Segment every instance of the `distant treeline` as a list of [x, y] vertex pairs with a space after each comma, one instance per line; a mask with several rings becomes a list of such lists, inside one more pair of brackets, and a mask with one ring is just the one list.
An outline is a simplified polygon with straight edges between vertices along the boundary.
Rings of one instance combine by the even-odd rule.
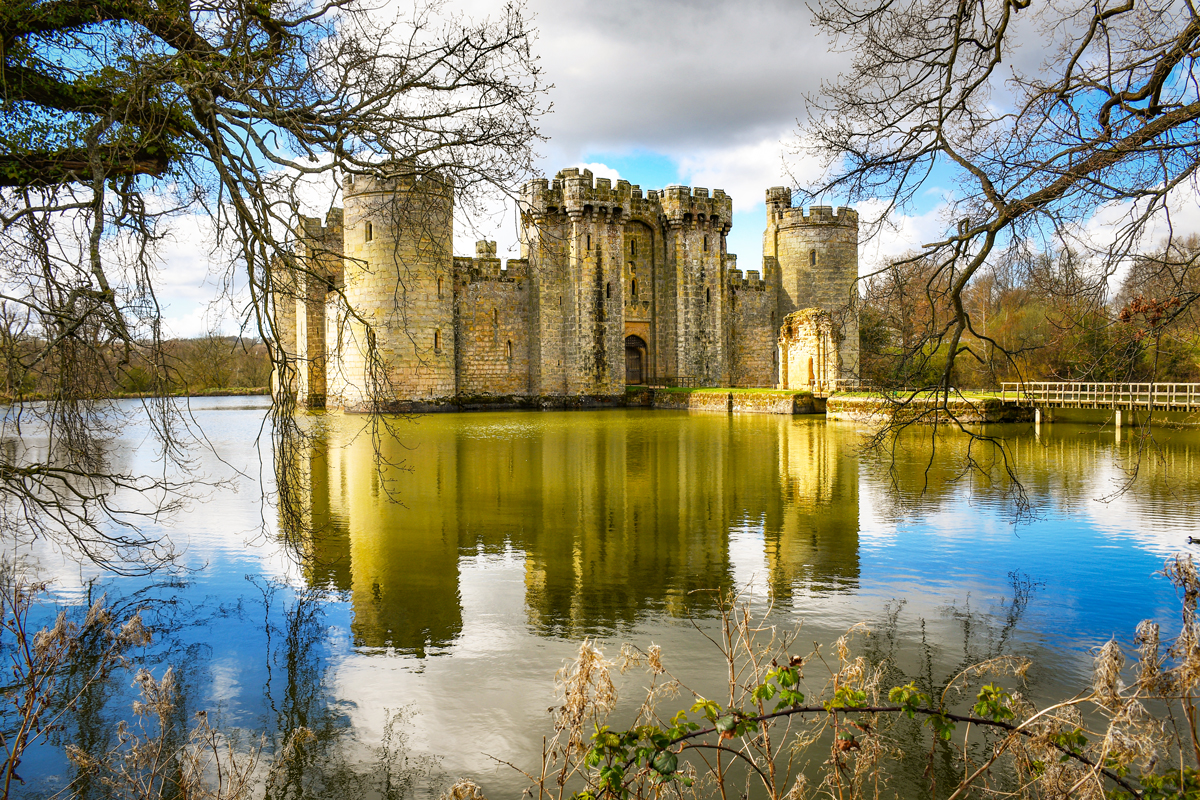
[[[271, 365], [266, 346], [256, 338], [216, 335], [187, 339], [173, 339], [131, 347], [111, 347], [99, 342], [88, 348], [67, 352], [58, 351], [45, 358], [41, 355], [50, 349], [42, 337], [11, 336], [13, 327], [0, 328], [0, 353], [4, 361], [3, 384], [0, 391], [7, 399], [88, 398], [158, 395], [246, 394], [264, 391], [270, 386]], [[89, 379], [64, 385], [54, 362], [65, 356], [89, 363], [93, 368], [86, 371]]]
[[[1093, 261], [1068, 250], [1048, 254], [1015, 247], [973, 279], [963, 292], [964, 310], [970, 315], [971, 329], [959, 343], [951, 384], [963, 389], [992, 390], [1005, 380], [1060, 380], [1106, 382], [1200, 382], [1200, 319], [1190, 302], [1200, 294], [1200, 279], [1193, 269], [1200, 254], [1200, 237], [1192, 235], [1133, 260], [1124, 278], [1116, 283]], [[947, 299], [957, 272], [914, 256], [908, 263], [885, 270], [866, 281], [860, 317], [862, 378], [876, 385], [918, 387], [936, 384], [944, 371], [954, 310]]]

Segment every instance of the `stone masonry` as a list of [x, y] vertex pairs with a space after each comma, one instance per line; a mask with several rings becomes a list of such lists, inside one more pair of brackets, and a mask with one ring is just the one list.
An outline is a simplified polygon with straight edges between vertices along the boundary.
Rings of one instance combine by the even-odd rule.
[[726, 248], [733, 202], [723, 191], [675, 186], [645, 192], [628, 182], [596, 178], [586, 169], [564, 169], [553, 178], [529, 181], [521, 190], [522, 258], [500, 262], [494, 242], [478, 242], [475, 257], [453, 257], [453, 188], [404, 161], [382, 176], [347, 178], [343, 185], [345, 210], [334, 209], [324, 221], [301, 218], [294, 265], [276, 280], [275, 315], [282, 346], [296, 368], [296, 378], [276, 391], [294, 393], [301, 405], [359, 411], [418, 410], [494, 401], [547, 405], [564, 400], [606, 402], [622, 396], [626, 385], [679, 381], [697, 385], [792, 388], [794, 373], [781, 332], [785, 318], [800, 308], [820, 313], [823, 346], [834, 348], [823, 363], [827, 379], [853, 377], [857, 363], [857, 323], [852, 302], [857, 271], [857, 213], [816, 206], [807, 213], [790, 207], [790, 189], [768, 189], [763, 269], [742, 271]]

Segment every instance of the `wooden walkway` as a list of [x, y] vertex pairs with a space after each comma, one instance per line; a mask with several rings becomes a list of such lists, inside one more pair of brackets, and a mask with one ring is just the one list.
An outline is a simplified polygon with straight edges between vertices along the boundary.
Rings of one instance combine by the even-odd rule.
[[1001, 385], [1000, 397], [1003, 403], [1044, 408], [1072, 408], [1095, 409], [1192, 411], [1200, 410], [1200, 384], [1190, 383], [1097, 383], [1075, 382], [1030, 382], [1024, 383], [1006, 382]]

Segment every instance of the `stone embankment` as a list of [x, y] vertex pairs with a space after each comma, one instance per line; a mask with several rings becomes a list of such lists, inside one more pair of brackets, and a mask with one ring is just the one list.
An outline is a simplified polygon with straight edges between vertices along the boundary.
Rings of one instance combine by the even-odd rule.
[[658, 389], [631, 387], [622, 395], [542, 396], [516, 395], [495, 395], [461, 396], [425, 401], [403, 401], [390, 404], [383, 410], [394, 413], [425, 413], [494, 410], [577, 410], [628, 407], [732, 413], [753, 413], [786, 415], [824, 413], [824, 401], [808, 392], [792, 391], [721, 389]]
[[[950, 421], [935, 399], [917, 398], [904, 404], [878, 395], [834, 395], [828, 398], [817, 397], [806, 391], [713, 388], [699, 389], [672, 389], [629, 387], [623, 395], [540, 396], [518, 395], [462, 395], [441, 400], [404, 401], [387, 406], [386, 411], [398, 413], [423, 413], [491, 410], [574, 410], [633, 407], [701, 412], [773, 414], [780, 415], [825, 414], [828, 419], [877, 424], [891, 420], [922, 424], [945, 423]], [[1033, 408], [1005, 404], [997, 397], [961, 397], [951, 399], [949, 406], [957, 420], [966, 424], [1025, 422], [1033, 420]]]
[[[905, 397], [889, 398], [875, 394], [865, 395], [833, 395], [826, 400], [826, 418], [874, 424], [891, 421], [924, 424], [943, 424], [950, 421], [944, 410], [939, 411], [940, 401], [936, 398], [922, 397], [909, 400]], [[959, 422], [967, 424], [1023, 422], [1033, 421], [1034, 412], [1032, 408], [1006, 404], [996, 397], [981, 396], [975, 397], [964, 396], [950, 399], [947, 406]]]
[[823, 409], [822, 401], [816, 398], [809, 392], [713, 389], [693, 390], [648, 389], [641, 391], [636, 402], [631, 398], [629, 405], [641, 405], [658, 409], [667, 409], [732, 413], [751, 413], [787, 415], [820, 413]]

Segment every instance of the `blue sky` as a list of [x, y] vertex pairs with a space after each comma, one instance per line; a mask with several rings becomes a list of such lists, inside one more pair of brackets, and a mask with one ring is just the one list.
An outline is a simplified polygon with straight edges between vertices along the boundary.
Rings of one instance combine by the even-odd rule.
[[[760, 268], [765, 189], [775, 185], [800, 185], [818, 177], [813, 165], [788, 154], [794, 149], [798, 126], [807, 116], [807, 100], [849, 64], [812, 25], [806, 4], [792, 0], [757, 0], [736, 4], [708, 0], [611, 0], [602, 4], [580, 0], [526, 0], [540, 35], [535, 47], [550, 89], [553, 111], [542, 120], [539, 171], [548, 178], [564, 167], [587, 166], [600, 176], [623, 178], [648, 190], [678, 184], [725, 190], [734, 201], [734, 218], [728, 244], [743, 269]], [[215, 324], [231, 331], [229, 304], [211, 306], [218, 282], [205, 279], [207, 258], [199, 221], [182, 220], [174, 237], [163, 250], [164, 266], [159, 286], [169, 329], [178, 335], [196, 336]], [[894, 226], [861, 245], [860, 274], [867, 274], [887, 258], [942, 238], [947, 225], [943, 200], [955, 191], [953, 179], [944, 175], [928, 181], [913, 208], [893, 218]], [[490, 217], [456, 223], [456, 254], [472, 254], [477, 237], [497, 240], [502, 259], [518, 256], [515, 211], [498, 207]], [[1127, 209], [1116, 207], [1102, 210], [1079, 227], [1083, 236], [1104, 242]], [[479, 18], [495, 12], [495, 0], [447, 0], [445, 10]], [[1200, 230], [1200, 207], [1190, 189], [1181, 198], [1179, 222]], [[856, 204], [863, 220], [879, 214], [881, 205], [869, 201]], [[1016, 55], [1037, 60], [1043, 50], [1027, 46]], [[822, 205], [843, 205], [844, 197], [824, 197]], [[308, 213], [323, 213], [329, 202], [324, 199]]]
[[[735, 4], [703, 0], [657, 0], [653, 4], [616, 0], [603, 4], [571, 0], [528, 0], [540, 38], [535, 46], [552, 93], [553, 112], [543, 119], [540, 170], [549, 177], [564, 167], [590, 163], [599, 174], [606, 169], [648, 190], [675, 183], [724, 190], [733, 198], [735, 211], [729, 246], [745, 270], [760, 265], [765, 189], [790, 182], [783, 156], [786, 142], [804, 114], [804, 93], [818, 90], [822, 77], [835, 75], [840, 62], [816, 36], [804, 4], [785, 0]], [[169, 328], [178, 335], [198, 335], [226, 314], [225, 331], [232, 327], [223, 306], [205, 310], [217, 292], [212, 280], [205, 281], [205, 250], [195, 229], [185, 219], [165, 249], [160, 286]], [[511, 213], [477, 223], [477, 233], [500, 242], [502, 257], [515, 257], [515, 228]], [[445, 9], [478, 17], [495, 11], [494, 0], [449, 0]], [[462, 225], [456, 227], [456, 252], [472, 253], [475, 234]]]
[[[653, 3], [613, 0], [603, 4], [573, 0], [527, 0], [540, 36], [535, 46], [551, 91], [553, 111], [542, 120], [539, 170], [548, 178], [564, 167], [586, 165], [599, 175], [616, 175], [649, 190], [677, 184], [725, 190], [734, 200], [734, 217], [728, 245], [744, 270], [760, 268], [765, 189], [775, 185], [795, 185], [815, 176], [810, 165], [785, 156], [806, 111], [805, 96], [820, 92], [822, 80], [835, 76], [844, 63], [810, 24], [807, 6], [792, 0], [763, 0], [739, 4], [702, 0], [657, 0]], [[164, 262], [158, 285], [168, 327], [175, 335], [196, 336], [215, 326], [232, 333], [234, 316], [227, 302], [213, 304], [220, 281], [210, 276], [201, 220], [182, 220], [162, 251]], [[908, 250], [941, 231], [935, 187], [926, 215], [902, 219], [900, 228], [863, 249], [864, 265], [884, 254]], [[472, 254], [476, 237], [497, 240], [502, 258], [517, 256], [515, 213], [498, 211], [493, 217], [456, 225], [456, 253]], [[445, 10], [480, 17], [495, 11], [494, 0], [449, 0]], [[829, 196], [822, 204], [841, 205], [846, 199]]]

